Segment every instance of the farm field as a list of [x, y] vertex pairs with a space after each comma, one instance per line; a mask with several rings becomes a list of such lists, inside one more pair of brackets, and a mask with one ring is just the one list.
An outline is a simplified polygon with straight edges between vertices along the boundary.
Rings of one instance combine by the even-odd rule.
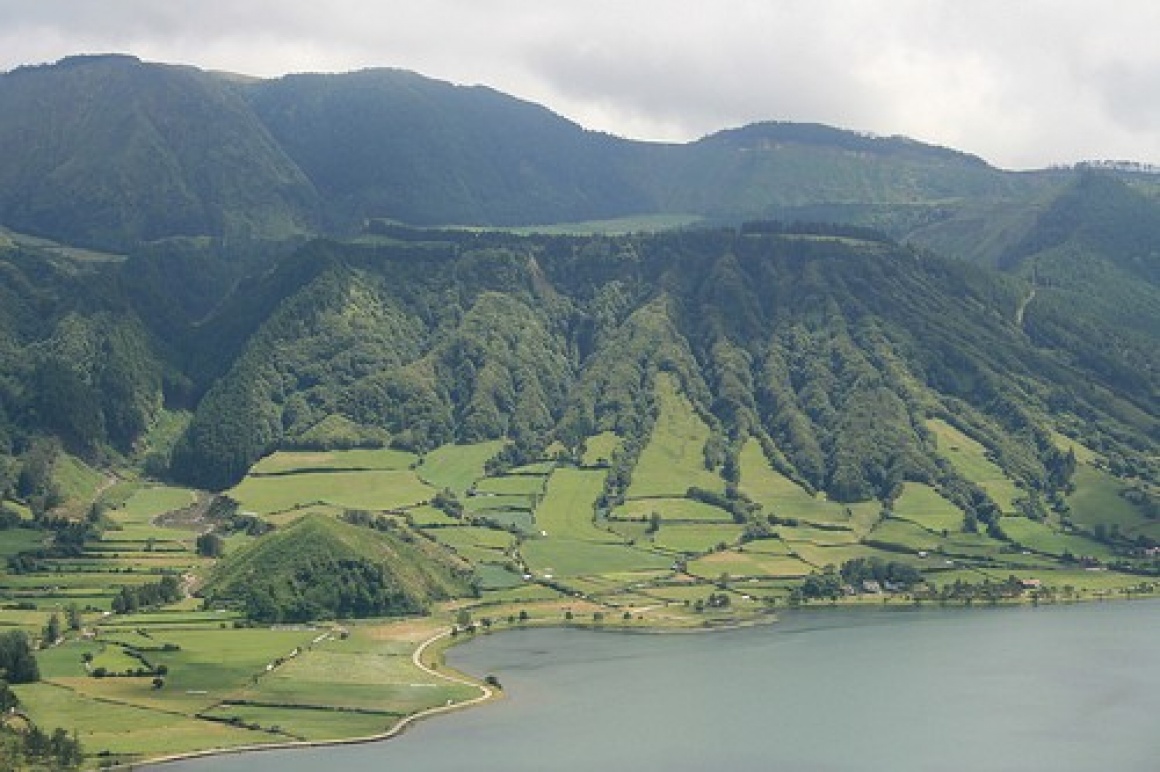
[[995, 502], [1003, 513], [1009, 514], [1015, 511], [1014, 501], [1022, 496], [1022, 492], [1000, 467], [991, 460], [987, 450], [983, 445], [941, 419], [931, 419], [925, 424], [935, 437], [939, 454], [949, 460], [963, 477], [981, 487]]
[[742, 526], [731, 524], [700, 524], [696, 525], [663, 525], [652, 538], [656, 547], [665, 550], [689, 555], [698, 554], [713, 550], [719, 544], [731, 545], [736, 543], [742, 532]]
[[777, 517], [811, 523], [837, 524], [851, 522], [851, 513], [849, 507], [810, 494], [800, 486], [771, 467], [758, 441], [751, 438], [744, 445], [739, 459], [741, 471], [739, 488], [753, 500], [763, 505], [764, 511]]
[[346, 508], [382, 511], [410, 506], [429, 500], [436, 491], [419, 480], [413, 470], [392, 470], [311, 472], [271, 476], [249, 476], [227, 493], [245, 509], [264, 516], [287, 511], [307, 504], [322, 503]]
[[553, 473], [548, 483], [547, 491], [536, 510], [536, 524], [549, 538], [602, 543], [615, 543], [620, 540], [614, 535], [593, 525], [595, 502], [602, 492], [605, 478], [603, 471], [571, 468], [560, 468]]
[[937, 532], [949, 532], [961, 530], [964, 522], [963, 512], [942, 496], [931, 486], [919, 483], [905, 483], [902, 493], [894, 503], [893, 517], [911, 522], [927, 530]]
[[631, 520], [647, 520], [653, 512], [659, 514], [663, 522], [682, 521], [686, 522], [733, 523], [732, 514], [725, 510], [707, 503], [685, 498], [639, 498], [629, 500], [614, 509], [611, 514], [611, 518]]
[[696, 413], [688, 399], [678, 391], [674, 377], [663, 373], [657, 376], [656, 394], [659, 412], [652, 434], [641, 453], [627, 493], [628, 499], [659, 496], [682, 497], [691, 486], [719, 492], [723, 490], [724, 482], [716, 473], [705, 469], [704, 448], [710, 434], [709, 428]]
[[340, 471], [405, 470], [418, 463], [418, 456], [409, 452], [385, 448], [381, 449], [357, 449], [338, 451], [307, 452], [299, 451], [278, 451], [262, 459], [251, 468], [250, 474], [257, 476], [321, 470]]
[[[430, 617], [400, 620], [253, 626], [238, 609], [203, 610], [194, 596], [164, 607], [109, 614], [120, 587], [139, 588], [179, 574], [194, 592], [215, 561], [196, 554], [194, 540], [206, 527], [207, 493], [128, 480], [105, 490], [107, 528], [75, 555], [51, 557], [29, 573], [0, 573], [0, 630], [19, 627], [36, 636], [51, 616], [76, 603], [89, 638], [68, 634], [63, 644], [39, 652], [43, 682], [17, 687], [33, 720], [74, 725], [87, 748], [111, 761], [134, 761], [164, 752], [377, 734], [414, 711], [476, 697], [478, 688], [441, 681], [414, 667], [410, 656], [420, 639], [448, 629], [461, 609], [492, 625], [560, 623], [692, 627], [723, 623], [788, 604], [805, 577], [860, 557], [911, 564], [940, 587], [956, 582], [1004, 584], [1013, 575], [1040, 580], [1057, 597], [1096, 598], [1137, 592], [1147, 580], [1110, 571], [1061, 567], [1064, 553], [1105, 563], [1118, 557], [1108, 545], [1063, 529], [1054, 515], [1042, 523], [1011, 514], [1000, 522], [1011, 542], [962, 531], [963, 513], [927, 485], [906, 482], [887, 517], [878, 501], [842, 504], [816, 497], [771, 467], [755, 439], [740, 451], [740, 491], [762, 505], [744, 526], [727, 510], [684, 496], [692, 480], [721, 492], [724, 480], [703, 468], [702, 449], [708, 429], [667, 375], [658, 380], [659, 417], [629, 492], [648, 491], [600, 514], [594, 505], [604, 492], [606, 469], [545, 460], [489, 477], [484, 468], [502, 443], [442, 447], [421, 457], [392, 450], [272, 454], [232, 491], [240, 507], [281, 530], [310, 512], [340, 519], [349, 509], [389, 514], [378, 527], [405, 530], [404, 522], [474, 565], [476, 595], [438, 604]], [[1078, 531], [1115, 526], [1126, 531], [1151, 526], [1121, 494], [1125, 484], [1081, 461], [1070, 503]], [[41, 547], [44, 533], [19, 527], [0, 540], [0, 558]], [[611, 455], [619, 440], [607, 432], [586, 443], [589, 464]], [[981, 474], [994, 472], [964, 438], [938, 427]], [[254, 535], [223, 533], [227, 553], [255, 540]], [[455, 492], [460, 509], [429, 503], [442, 488]], [[887, 596], [840, 600], [853, 605], [890, 600]], [[709, 608], [712, 595], [729, 598], [726, 608]]]
[[498, 440], [467, 445], [445, 445], [424, 455], [421, 463], [416, 470], [420, 478], [435, 489], [450, 489], [461, 497], [474, 482], [483, 477], [485, 464], [491, 458], [502, 448], [504, 442]]

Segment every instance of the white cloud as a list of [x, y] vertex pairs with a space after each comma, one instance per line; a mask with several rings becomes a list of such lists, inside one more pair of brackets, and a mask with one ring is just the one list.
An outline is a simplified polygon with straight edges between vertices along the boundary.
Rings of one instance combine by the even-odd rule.
[[584, 3], [545, 0], [403, 0], [392, 2], [273, 0], [108, 0], [99, 3], [62, 0], [0, 0], [0, 68], [47, 61], [78, 52], [122, 51], [146, 58], [269, 76], [309, 70], [339, 71], [371, 66], [398, 66], [458, 82], [481, 83], [542, 103], [589, 127], [640, 138], [689, 139], [720, 128], [758, 120], [814, 121], [888, 134], [898, 133], [976, 153], [1002, 166], [1025, 167], [1085, 158], [1129, 158], [1160, 163], [1160, 50], [1152, 40], [1160, 24], [1160, 5], [1148, 0], [1120, 0], [1097, 4], [1080, 0], [725, 0], [709, 3], [686, 0], [590, 0]]

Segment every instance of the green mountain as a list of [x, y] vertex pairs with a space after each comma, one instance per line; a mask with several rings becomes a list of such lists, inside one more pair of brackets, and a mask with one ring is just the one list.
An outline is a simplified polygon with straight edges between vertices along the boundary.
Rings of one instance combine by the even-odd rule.
[[[730, 476], [746, 438], [757, 438], [780, 473], [840, 501], [890, 498], [903, 481], [936, 483], [965, 508], [983, 500], [933, 453], [928, 421], [938, 418], [982, 445], [1012, 480], [1048, 495], [1067, 484], [1059, 436], [1078, 438], [1124, 477], [1157, 483], [1160, 195], [1156, 177], [1137, 170], [1087, 169], [1007, 173], [959, 151], [811, 125], [763, 123], [676, 145], [635, 142], [590, 132], [543, 109], [484, 88], [459, 87], [392, 70], [254, 81], [114, 56], [77, 58], [0, 75], [0, 226], [0, 361], [0, 498], [50, 505], [46, 471], [61, 449], [100, 463], [150, 463], [150, 470], [213, 489], [228, 487], [259, 457], [282, 446], [315, 445], [333, 435], [379, 439], [422, 452], [448, 442], [508, 438], [497, 466], [531, 459], [556, 442], [573, 451], [590, 436], [613, 430], [625, 441], [620, 467], [627, 476], [656, 419], [658, 373], [669, 373], [710, 430], [704, 463]], [[653, 235], [570, 237], [408, 227], [400, 223], [530, 224], [642, 214], [694, 214], [718, 225]]]
[[[993, 263], [1027, 234], [1037, 216], [1081, 174], [1073, 170], [1012, 173], [993, 168], [975, 156], [898, 137], [874, 137], [819, 125], [767, 122], [721, 132], [687, 144], [641, 143], [587, 130], [543, 108], [483, 87], [461, 87], [398, 70], [377, 69], [338, 75], [295, 75], [269, 80], [232, 77], [179, 66], [149, 64], [124, 55], [69, 58], [53, 65], [15, 69], [0, 78], [0, 225], [73, 244], [136, 251], [144, 244], [182, 237], [208, 240], [226, 249], [314, 234], [351, 235], [375, 219], [421, 225], [516, 226], [647, 215], [681, 215], [737, 224], [743, 220], [836, 221], [866, 226], [958, 256]], [[1147, 175], [1112, 170], [1106, 173], [1131, 178], [1156, 192]]]
[[53, 66], [19, 68], [0, 77], [0, 225], [74, 244], [119, 248], [176, 236], [211, 236], [219, 238], [280, 238], [314, 228], [319, 202], [312, 183], [285, 154], [242, 99], [224, 80], [192, 68], [145, 64], [132, 57], [100, 56], [68, 58]]
[[328, 615], [355, 617], [413, 614], [427, 610], [431, 602], [467, 593], [470, 568], [453, 562], [446, 551], [409, 531], [398, 533], [375, 531], [325, 516], [308, 516], [255, 541], [219, 562], [202, 592], [210, 602], [242, 604], [250, 618], [270, 622], [305, 621]]
[[[742, 231], [722, 230], [617, 238], [516, 238], [499, 235], [431, 234], [436, 240], [375, 248], [318, 244], [308, 252], [315, 274], [306, 276], [248, 341], [233, 365], [208, 391], [174, 457], [174, 473], [201, 486], [223, 487], [237, 480], [253, 461], [334, 415], [386, 430], [398, 445], [424, 451], [448, 442], [509, 437], [511, 461], [529, 460], [556, 439], [569, 446], [607, 429], [640, 443], [651, 429], [657, 373], [672, 372], [715, 434], [705, 450], [707, 466], [729, 469], [746, 437], [759, 437], [785, 473], [842, 501], [885, 498], [903, 481], [935, 482], [946, 472], [933, 461], [924, 421], [941, 417], [985, 444], [1011, 476], [1032, 488], [1049, 489], [1058, 455], [1052, 433], [1062, 431], [1122, 455], [1144, 470], [1158, 436], [1156, 372], [1125, 378], [1126, 364], [1106, 367], [1073, 350], [1037, 342], [1025, 332], [1029, 283], [910, 249], [875, 234], [833, 226], [805, 228], [755, 224]], [[1060, 315], [1044, 317], [1077, 338], [1088, 321]]]

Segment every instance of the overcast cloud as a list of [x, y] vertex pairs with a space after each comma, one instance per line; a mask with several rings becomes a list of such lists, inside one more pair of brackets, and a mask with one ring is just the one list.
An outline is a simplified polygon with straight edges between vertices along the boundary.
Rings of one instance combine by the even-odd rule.
[[813, 121], [882, 134], [902, 134], [975, 153], [1004, 168], [1027, 168], [1086, 159], [1129, 159], [1160, 164], [1160, 4], [1152, 0], [861, 0], [479, 0], [196, 0], [0, 0], [0, 68], [53, 61], [74, 53], [124, 51], [146, 59], [267, 76], [306, 71], [343, 71], [374, 66], [400, 67], [459, 83], [481, 83], [544, 105], [590, 128], [639, 139], [688, 140], [722, 128], [760, 120]]

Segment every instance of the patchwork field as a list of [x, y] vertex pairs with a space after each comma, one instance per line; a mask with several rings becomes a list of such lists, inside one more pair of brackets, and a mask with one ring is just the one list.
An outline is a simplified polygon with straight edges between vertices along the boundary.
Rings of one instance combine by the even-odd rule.
[[246, 510], [262, 515], [284, 512], [310, 504], [321, 503], [347, 508], [382, 511], [412, 506], [429, 500], [436, 491], [421, 481], [413, 470], [395, 470], [309, 472], [281, 475], [249, 476], [227, 493]]
[[[195, 591], [215, 562], [196, 554], [195, 539], [214, 524], [206, 519], [207, 493], [128, 480], [113, 484], [83, 472], [67, 470], [108, 504], [104, 531], [74, 554], [49, 556], [26, 573], [0, 573], [0, 629], [21, 628], [37, 636], [53, 613], [62, 619], [72, 604], [79, 610], [86, 638], [70, 632], [63, 642], [38, 653], [44, 681], [17, 687], [31, 718], [44, 724], [73, 726], [89, 751], [111, 762], [131, 762], [167, 751], [380, 734], [410, 713], [479, 695], [477, 687], [443, 681], [415, 667], [410, 657], [419, 641], [453, 625], [463, 610], [489, 626], [539, 623], [674, 625], [689, 628], [746, 618], [788, 604], [809, 574], [835, 570], [856, 557], [914, 566], [931, 583], [944, 588], [964, 583], [1001, 585], [1011, 577], [1038, 579], [1045, 591], [1067, 599], [1138, 593], [1150, 580], [1059, 560], [1066, 554], [1099, 568], [1120, 556], [1107, 544], [1083, 535], [1097, 528], [1145, 534], [1154, 524], [1122, 495], [1127, 486], [1084, 456], [1068, 501], [1074, 529], [1053, 513], [1044, 523], [1009, 514], [1000, 521], [1009, 541], [963, 532], [963, 513], [927, 484], [906, 483], [887, 514], [879, 501], [840, 504], [810, 493], [771, 467], [756, 439], [745, 442], [741, 452], [739, 490], [762, 507], [744, 524], [734, 522], [734, 513], [685, 495], [691, 485], [723, 493], [724, 480], [703, 467], [708, 428], [669, 376], [661, 375], [656, 393], [661, 413], [642, 453], [627, 500], [609, 512], [597, 511], [607, 472], [603, 467], [621, 441], [610, 432], [589, 438], [582, 463], [535, 461], [504, 474], [486, 475], [487, 461], [501, 449], [502, 442], [438, 448], [422, 457], [393, 450], [276, 453], [263, 460], [230, 492], [244, 513], [254, 513], [279, 530], [309, 514], [341, 518], [352, 510], [389, 514], [375, 523], [379, 528], [419, 530], [408, 537], [434, 550], [423, 535], [474, 565], [477, 597], [462, 597], [436, 608], [431, 618], [352, 623], [252, 627], [238, 609], [201, 609], [201, 600], [191, 596], [162, 608], [143, 608], [132, 613], [109, 613], [120, 588], [140, 588], [166, 575], [180, 576], [183, 588]], [[932, 422], [940, 450], [965, 477], [983, 485], [1006, 508], [1017, 492], [980, 446], [945, 423]], [[0, 559], [39, 549], [45, 533], [23, 528], [0, 532]], [[256, 538], [243, 532], [221, 534], [228, 554]], [[456, 495], [448, 501], [434, 496], [444, 489]]]
[[984, 446], [941, 419], [931, 419], [925, 424], [935, 437], [939, 454], [949, 460], [963, 477], [984, 489], [1006, 515], [1015, 511], [1014, 501], [1024, 494], [991, 458]]
[[656, 394], [659, 412], [652, 434], [641, 453], [627, 493], [627, 498], [658, 497], [681, 497], [691, 486], [719, 492], [724, 489], [724, 481], [715, 473], [705, 468], [704, 447], [710, 436], [710, 429], [696, 413], [688, 399], [677, 390], [676, 382], [669, 374], [658, 374]]

